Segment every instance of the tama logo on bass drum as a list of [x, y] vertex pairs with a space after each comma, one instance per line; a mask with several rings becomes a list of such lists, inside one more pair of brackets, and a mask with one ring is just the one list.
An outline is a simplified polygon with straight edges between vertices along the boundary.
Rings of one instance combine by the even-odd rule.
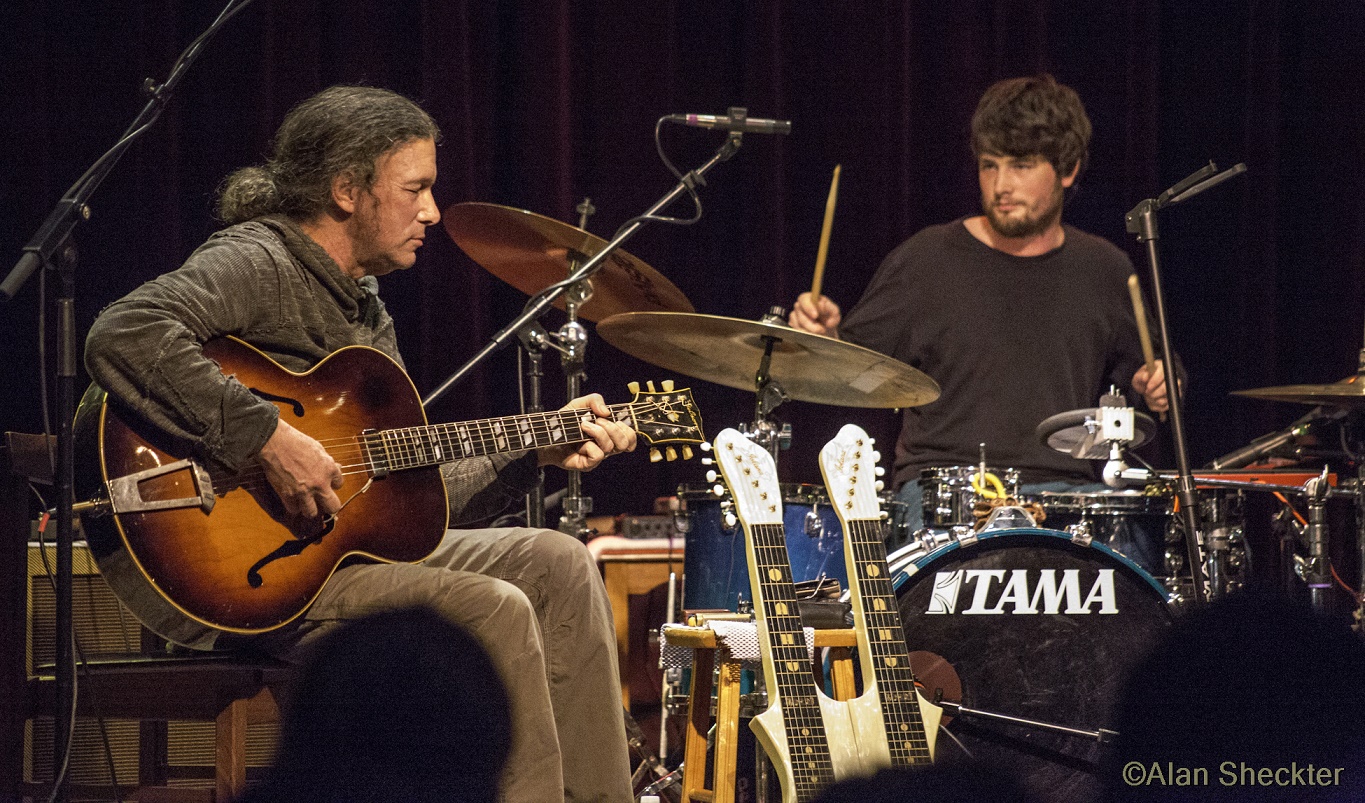
[[[1059, 572], [1054, 569], [967, 569], [936, 572], [933, 592], [926, 614], [988, 615], [993, 614], [1118, 614], [1113, 569], [1086, 570], [1083, 584], [1082, 569], [1066, 569]], [[961, 609], [962, 602], [970, 603]]]

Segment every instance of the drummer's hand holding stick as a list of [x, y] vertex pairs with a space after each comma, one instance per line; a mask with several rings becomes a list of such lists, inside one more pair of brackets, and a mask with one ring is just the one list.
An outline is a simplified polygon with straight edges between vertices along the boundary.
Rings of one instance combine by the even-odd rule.
[[837, 327], [841, 319], [839, 307], [830, 299], [821, 294], [822, 283], [837, 196], [841, 165], [835, 165], [817, 253], [812, 290], [799, 296], [788, 319], [788, 324], [794, 328], [815, 334], [838, 337]]
[[1157, 413], [1162, 421], [1166, 421], [1166, 411], [1170, 408], [1162, 361], [1155, 359], [1143, 301], [1136, 274], [1131, 274], [1128, 279], [1128, 287], [1133, 308], [1145, 364], [1135, 372], [1131, 382], [1133, 390], [1142, 395], [1149, 409]]

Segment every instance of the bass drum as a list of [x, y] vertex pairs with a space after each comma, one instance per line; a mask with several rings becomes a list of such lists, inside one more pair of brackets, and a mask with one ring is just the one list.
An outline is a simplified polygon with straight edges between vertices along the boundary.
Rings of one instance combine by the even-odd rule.
[[[1164, 588], [1131, 560], [1099, 543], [1080, 544], [1063, 532], [1031, 528], [989, 531], [972, 536], [924, 538], [922, 550], [901, 550], [890, 567], [913, 664], [931, 700], [937, 688], [953, 703], [954, 680], [960, 682], [960, 702], [966, 708], [1085, 730], [1118, 729], [1111, 715], [1128, 670], [1172, 623], [1172, 607]], [[949, 729], [977, 761], [1015, 775], [1039, 800], [1068, 801], [1101, 798], [1100, 745], [1093, 739], [966, 716], [954, 718]], [[964, 757], [949, 740], [939, 739], [938, 760], [950, 761]]]

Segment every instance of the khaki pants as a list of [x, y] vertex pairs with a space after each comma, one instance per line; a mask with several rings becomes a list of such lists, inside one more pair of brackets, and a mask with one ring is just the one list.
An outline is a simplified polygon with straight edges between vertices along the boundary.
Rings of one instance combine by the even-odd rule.
[[611, 611], [596, 563], [582, 543], [557, 531], [508, 528], [449, 531], [434, 554], [421, 564], [370, 564], [346, 566], [331, 578], [300, 624], [266, 636], [267, 647], [278, 654], [299, 655], [311, 642], [345, 620], [399, 607], [424, 605], [469, 630], [489, 652], [506, 685], [512, 705], [513, 746], [503, 785], [503, 799], [512, 803], [543, 803], [547, 801], [626, 803], [633, 800]]

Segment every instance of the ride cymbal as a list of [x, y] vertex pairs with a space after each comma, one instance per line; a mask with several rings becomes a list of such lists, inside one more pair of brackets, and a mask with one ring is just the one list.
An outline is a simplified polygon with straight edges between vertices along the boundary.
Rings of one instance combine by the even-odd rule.
[[[481, 267], [530, 296], [567, 277], [569, 258], [572, 253], [581, 254], [585, 261], [603, 250], [607, 241], [568, 224], [524, 210], [492, 204], [468, 202], [454, 205], [443, 212], [444, 226], [457, 245]], [[592, 277], [593, 296], [577, 310], [582, 319], [598, 321], [625, 311], [694, 311], [691, 304], [679, 289], [647, 264], [618, 247]], [[564, 310], [563, 295], [554, 304]]]
[[1232, 395], [1275, 401], [1354, 408], [1365, 406], [1365, 374], [1357, 374], [1345, 378], [1335, 383], [1290, 385], [1232, 391]]
[[756, 390], [756, 375], [769, 339], [774, 342], [769, 373], [791, 399], [829, 405], [874, 408], [912, 407], [934, 401], [941, 393], [937, 383], [917, 369], [872, 350], [829, 337], [807, 333], [781, 324], [679, 312], [635, 312], [616, 315], [597, 324], [598, 335], [624, 352], [662, 368], [737, 389]]

